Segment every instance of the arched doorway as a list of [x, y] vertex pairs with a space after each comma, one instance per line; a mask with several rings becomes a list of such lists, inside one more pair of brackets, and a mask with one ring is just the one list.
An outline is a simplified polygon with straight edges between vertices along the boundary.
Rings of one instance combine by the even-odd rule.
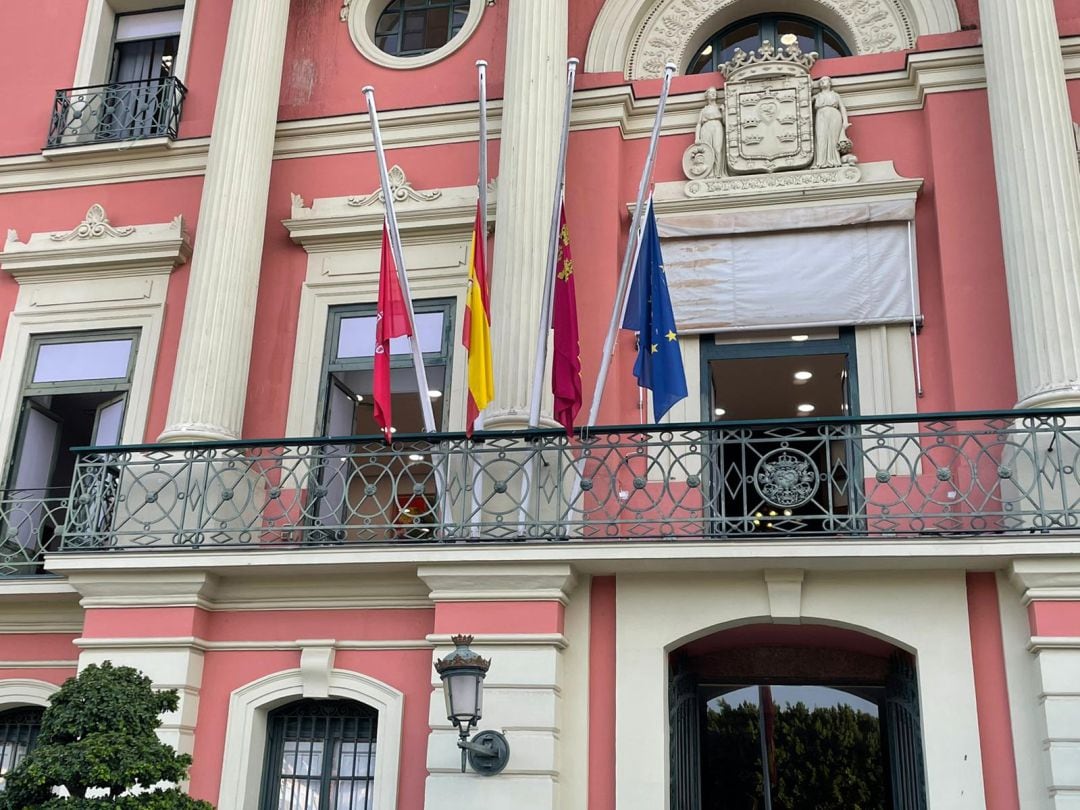
[[922, 810], [927, 807], [915, 662], [911, 655], [889, 643], [855, 631], [820, 625], [767, 625], [740, 626], [690, 642], [669, 654], [671, 810]]

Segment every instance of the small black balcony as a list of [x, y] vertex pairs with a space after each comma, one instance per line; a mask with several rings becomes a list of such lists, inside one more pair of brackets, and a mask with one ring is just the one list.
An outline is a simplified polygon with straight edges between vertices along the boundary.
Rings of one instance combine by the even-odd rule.
[[179, 78], [170, 77], [57, 90], [47, 144], [49, 149], [83, 144], [123, 142], [164, 137], [176, 139], [183, 103], [187, 90]]

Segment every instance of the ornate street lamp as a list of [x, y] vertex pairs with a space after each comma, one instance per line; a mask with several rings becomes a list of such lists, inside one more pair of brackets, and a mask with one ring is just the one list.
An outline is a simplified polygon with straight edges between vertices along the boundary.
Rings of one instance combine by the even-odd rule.
[[483, 682], [491, 662], [484, 659], [468, 647], [473, 641], [472, 635], [456, 635], [451, 638], [456, 647], [449, 655], [435, 662], [435, 667], [443, 682], [448, 718], [458, 729], [460, 738], [457, 744], [462, 751], [462, 772], [466, 772], [466, 761], [480, 775], [489, 776], [497, 774], [505, 768], [509, 758], [509, 745], [504, 735], [495, 731], [481, 731], [468, 741], [469, 732], [476, 727], [482, 715]]

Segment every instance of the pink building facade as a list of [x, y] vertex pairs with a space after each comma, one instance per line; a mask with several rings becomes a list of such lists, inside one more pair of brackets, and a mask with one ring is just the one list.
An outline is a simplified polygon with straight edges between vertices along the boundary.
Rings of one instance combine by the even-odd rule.
[[[529, 810], [709, 810], [762, 770], [722, 761], [719, 719], [745, 705], [836, 707], [873, 719], [874, 808], [1080, 808], [1080, 341], [1080, 171], [1073, 119], [1080, 118], [1080, 3], [1073, 0], [343, 0], [41, 0], [0, 10], [0, 230], [0, 772], [26, 753], [39, 706], [79, 667], [106, 660], [137, 667], [181, 696], [179, 712], [163, 718], [162, 737], [194, 758], [189, 791], [225, 810], [285, 807], [434, 810], [466, 803]], [[689, 394], [656, 426], [633, 376], [636, 335], [620, 331], [598, 425], [566, 438], [544, 400], [540, 429], [527, 428], [568, 57], [580, 58], [570, 126], [565, 203], [576, 278], [586, 422], [666, 62], [677, 65], [662, 124], [652, 189]], [[374, 317], [384, 210], [363, 86], [376, 91], [438, 434], [424, 437], [409, 355], [393, 354], [395, 443], [376, 438], [371, 403]], [[460, 341], [477, 193], [477, 59], [489, 63], [490, 253], [495, 399], [476, 438], [464, 438], [467, 361]], [[491, 661], [480, 728], [503, 731], [512, 751], [501, 775], [463, 773], [434, 664], [459, 633]], [[821, 55], [817, 61], [758, 53], [760, 77], [717, 69], [775, 38]], [[829, 140], [830, 107], [850, 124]]]

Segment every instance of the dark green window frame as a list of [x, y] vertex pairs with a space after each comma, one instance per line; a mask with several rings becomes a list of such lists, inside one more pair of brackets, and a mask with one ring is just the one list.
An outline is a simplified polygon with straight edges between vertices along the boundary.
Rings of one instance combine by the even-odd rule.
[[[100, 330], [36, 335], [31, 339], [24, 371], [22, 397], [72, 393], [125, 392], [130, 390], [138, 349], [140, 329], [120, 329], [116, 330]], [[50, 345], [128, 340], [132, 341], [126, 372], [123, 377], [76, 380], [57, 382], [33, 382], [41, 347]]]
[[[370, 810], [374, 807], [375, 753], [378, 730], [378, 713], [376, 709], [356, 701], [340, 699], [321, 700], [307, 699], [291, 703], [270, 712], [267, 719], [267, 740], [260, 810], [276, 810], [306, 805], [296, 803], [295, 794], [289, 803], [284, 803], [283, 789], [303, 791], [318, 789], [319, 796], [318, 807], [322, 810]], [[361, 787], [367, 792], [364, 801], [338, 804], [344, 785]], [[366, 746], [368, 752], [366, 762], [361, 764], [356, 754]], [[319, 768], [309, 767], [318, 750]], [[353, 746], [353, 759], [349, 759], [346, 754], [348, 746]]]
[[[325, 430], [328, 395], [333, 372], [342, 372], [374, 369], [374, 357], [344, 358], [338, 356], [342, 321], [352, 318], [375, 317], [378, 304], [369, 303], [338, 306], [330, 308], [329, 314], [323, 372], [318, 405], [319, 423], [318, 428], [320, 436]], [[441, 400], [443, 425], [449, 418], [452, 381], [455, 314], [455, 300], [447, 298], [416, 300], [413, 305], [414, 314], [439, 313], [443, 314], [443, 328], [439, 351], [426, 352], [422, 354], [425, 365], [446, 365], [446, 379]], [[390, 368], [412, 368], [412, 356], [408, 354], [391, 354]]]
[[[391, 0], [378, 17], [375, 28], [375, 43], [379, 49], [391, 55], [404, 57], [425, 55], [442, 47], [452, 40], [460, 31], [467, 17], [472, 0]], [[419, 34], [425, 43], [420, 47], [405, 47], [405, 36]], [[445, 37], [431, 29], [436, 24], [435, 17], [445, 15], [446, 27]], [[421, 21], [419, 31], [407, 31], [408, 26], [415, 21]]]
[[44, 709], [40, 707], [24, 706], [0, 712], [0, 792], [4, 789], [4, 775], [20, 763], [34, 747], [39, 733]]
[[813, 31], [814, 45], [812, 49], [822, 58], [850, 56], [853, 52], [834, 30], [812, 18], [795, 14], [768, 13], [741, 19], [725, 27], [705, 41], [691, 59], [686, 69], [687, 75], [713, 72], [733, 55], [733, 44], [724, 47], [724, 40], [742, 28], [754, 25], [758, 26], [757, 42], [751, 47], [743, 47], [744, 51], [756, 50], [765, 40], [780, 48], [780, 37], [784, 33], [781, 29], [785, 23], [811, 27]]

